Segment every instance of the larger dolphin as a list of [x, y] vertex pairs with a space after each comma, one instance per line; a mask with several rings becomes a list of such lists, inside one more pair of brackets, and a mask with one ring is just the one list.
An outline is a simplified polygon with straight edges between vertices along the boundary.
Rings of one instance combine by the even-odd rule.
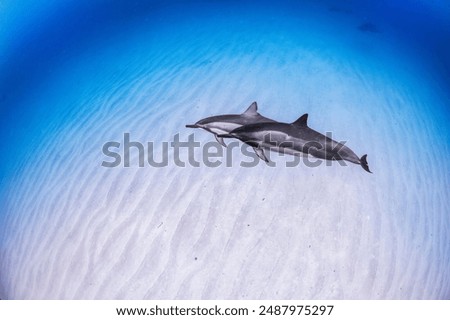
[[226, 147], [222, 137], [218, 136], [222, 134], [227, 134], [235, 129], [245, 125], [264, 122], [269, 123], [276, 122], [270, 119], [263, 116], [258, 113], [258, 107], [256, 102], [253, 102], [247, 109], [244, 113], [240, 114], [231, 114], [214, 116], [202, 119], [192, 125], [186, 125], [186, 127], [191, 128], [201, 128], [205, 130], [214, 134], [217, 141], [222, 145]]
[[310, 128], [307, 124], [308, 114], [305, 114], [293, 123], [280, 123], [278, 122], [249, 124], [235, 129], [228, 134], [220, 134], [219, 137], [236, 138], [253, 147], [256, 154], [262, 159], [267, 162], [269, 162], [264, 152], [265, 148], [282, 153], [286, 153], [298, 156], [311, 156], [322, 159], [333, 160], [345, 160], [362, 166], [363, 169], [370, 173], [367, 161], [367, 155], [364, 155], [360, 158], [349, 148], [343, 144], [335, 141], [328, 137]]

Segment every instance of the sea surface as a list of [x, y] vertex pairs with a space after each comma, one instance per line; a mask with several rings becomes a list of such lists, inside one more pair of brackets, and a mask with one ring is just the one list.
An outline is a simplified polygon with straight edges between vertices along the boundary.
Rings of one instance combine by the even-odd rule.
[[[0, 299], [450, 299], [450, 5], [448, 1], [401, 0], [385, 1], [102, 1], [70, 1], [4, 0], [0, 5], [0, 228]], [[271, 154], [274, 166], [261, 162], [250, 168], [241, 165], [246, 158], [237, 147], [217, 158], [223, 162], [214, 168], [202, 162], [202, 147], [215, 139], [209, 132], [184, 127], [208, 116], [242, 112], [255, 100], [262, 115], [288, 124], [307, 112], [309, 127], [346, 143], [359, 157], [366, 153], [372, 175], [353, 163], [311, 166], [302, 161], [290, 168], [293, 156]], [[146, 163], [140, 168], [137, 147], [131, 150], [130, 166], [123, 166], [125, 134], [146, 148], [151, 141], [155, 160], [167, 157], [169, 165], [159, 168]], [[101, 150], [106, 142], [120, 143], [121, 164], [111, 169], [101, 164], [112, 159]], [[200, 146], [190, 154], [186, 148], [177, 152], [169, 145], [176, 137], [185, 142], [192, 133]], [[187, 161], [194, 158], [202, 163], [196, 168]], [[174, 162], [176, 156], [185, 162], [184, 168]]]

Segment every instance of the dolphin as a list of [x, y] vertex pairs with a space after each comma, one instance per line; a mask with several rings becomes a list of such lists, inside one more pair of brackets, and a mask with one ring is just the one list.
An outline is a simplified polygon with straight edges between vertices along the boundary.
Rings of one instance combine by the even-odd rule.
[[209, 132], [213, 133], [217, 141], [222, 145], [226, 147], [223, 137], [219, 137], [219, 135], [224, 134], [228, 134], [233, 130], [242, 126], [255, 123], [263, 123], [261, 122], [269, 123], [276, 122], [261, 115], [257, 112], [258, 107], [256, 102], [253, 102], [247, 109], [244, 113], [240, 114], [234, 114], [222, 115], [214, 116], [202, 119], [192, 125], [186, 125], [187, 128], [201, 128]]
[[345, 160], [360, 165], [365, 170], [370, 173], [367, 161], [367, 155], [364, 155], [360, 158], [349, 148], [343, 144], [335, 141], [328, 137], [310, 128], [307, 124], [308, 114], [304, 114], [293, 123], [282, 123], [278, 122], [264, 123], [257, 123], [242, 126], [233, 130], [227, 134], [219, 134], [218, 138], [236, 138], [253, 147], [256, 154], [263, 160], [267, 162], [269, 161], [264, 152], [265, 149], [299, 156], [311, 156], [322, 159], [331, 160]]

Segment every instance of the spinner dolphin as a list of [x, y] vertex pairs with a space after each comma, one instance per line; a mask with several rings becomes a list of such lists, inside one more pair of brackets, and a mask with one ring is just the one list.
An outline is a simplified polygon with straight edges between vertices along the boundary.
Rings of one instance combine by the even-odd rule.
[[366, 171], [371, 173], [368, 166], [366, 154], [360, 158], [349, 148], [343, 144], [332, 139], [310, 128], [307, 124], [308, 114], [304, 114], [299, 119], [292, 123], [281, 123], [277, 122], [263, 123], [256, 123], [242, 126], [233, 130], [227, 134], [219, 134], [218, 138], [236, 138], [253, 147], [256, 154], [263, 160], [267, 162], [269, 161], [263, 150], [268, 150], [300, 156], [311, 156], [322, 159], [331, 160], [345, 160], [360, 165]]
[[186, 127], [191, 128], [201, 128], [209, 132], [213, 133], [217, 141], [226, 148], [226, 145], [222, 137], [218, 136], [222, 134], [227, 134], [231, 132], [231, 131], [244, 125], [252, 124], [257, 123], [270, 123], [275, 121], [270, 119], [263, 116], [258, 113], [258, 107], [256, 102], [253, 102], [247, 109], [246, 111], [241, 114], [231, 114], [214, 116], [202, 119], [192, 125], [186, 125]]

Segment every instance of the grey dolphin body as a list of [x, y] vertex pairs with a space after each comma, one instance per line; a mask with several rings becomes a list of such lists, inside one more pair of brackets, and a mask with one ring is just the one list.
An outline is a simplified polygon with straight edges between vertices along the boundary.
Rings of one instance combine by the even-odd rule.
[[253, 102], [247, 109], [244, 113], [240, 114], [233, 114], [214, 116], [202, 119], [192, 125], [186, 125], [186, 127], [191, 128], [201, 128], [205, 130], [214, 134], [217, 141], [222, 145], [226, 147], [226, 145], [223, 140], [223, 137], [218, 136], [222, 134], [227, 134], [235, 129], [245, 125], [264, 122], [269, 123], [276, 122], [261, 115], [257, 112], [258, 107], [256, 102]]
[[298, 156], [311, 156], [322, 159], [333, 160], [344, 160], [361, 165], [364, 170], [370, 172], [366, 158], [368, 155], [364, 155], [360, 158], [349, 148], [343, 144], [335, 141], [328, 137], [308, 127], [307, 122], [308, 114], [305, 114], [291, 124], [285, 123], [259, 123], [246, 125], [238, 128], [227, 134], [218, 135], [222, 137], [236, 138], [253, 147], [256, 154], [262, 159], [268, 163], [268, 160], [264, 153], [264, 148], [282, 153], [286, 153]]

